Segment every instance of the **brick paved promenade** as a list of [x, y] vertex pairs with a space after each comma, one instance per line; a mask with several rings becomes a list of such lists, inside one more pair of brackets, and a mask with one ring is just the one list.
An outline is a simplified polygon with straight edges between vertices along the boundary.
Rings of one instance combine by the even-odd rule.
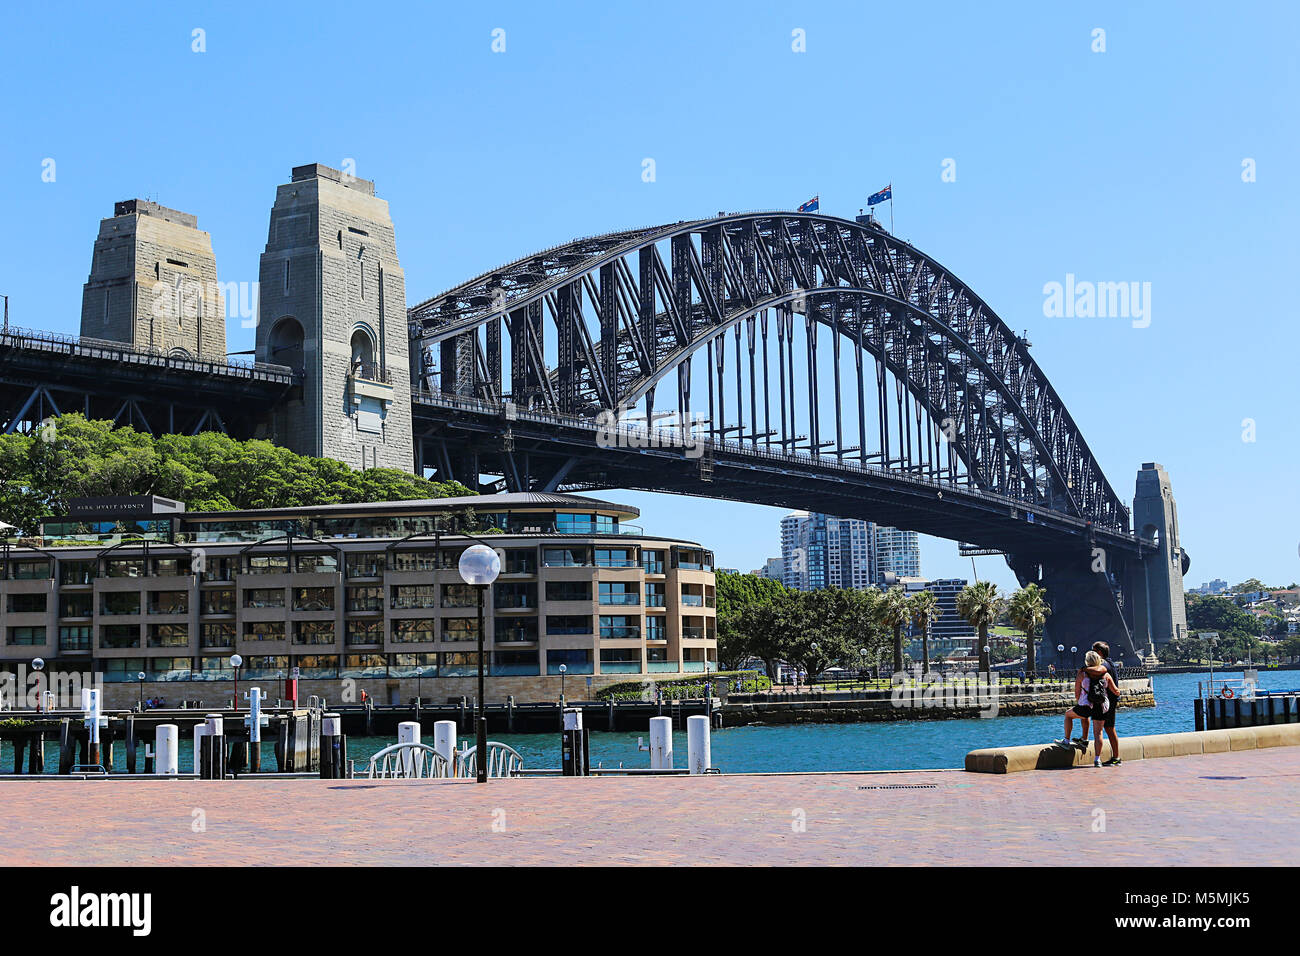
[[[533, 778], [490, 782], [246, 781], [98, 781], [0, 782], [0, 864], [65, 864], [609, 864], [1044, 864], [1082, 866], [1101, 853], [1113, 865], [1293, 864], [1300, 856], [1300, 747], [1130, 762], [1119, 768], [1032, 772], [1002, 776], [949, 772], [661, 778]], [[1092, 833], [1099, 811], [1105, 814], [1105, 833]], [[194, 833], [199, 810], [206, 830]]]

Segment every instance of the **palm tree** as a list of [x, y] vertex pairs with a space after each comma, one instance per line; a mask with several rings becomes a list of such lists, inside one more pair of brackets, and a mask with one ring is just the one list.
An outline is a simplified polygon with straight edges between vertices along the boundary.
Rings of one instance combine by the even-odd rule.
[[904, 590], [900, 585], [889, 589], [877, 606], [878, 619], [885, 626], [893, 629], [893, 666], [895, 673], [901, 672], [903, 668], [901, 628], [911, 620], [911, 610]]
[[934, 621], [942, 615], [943, 609], [939, 606], [936, 596], [931, 592], [927, 590], [918, 593], [909, 600], [911, 621], [921, 629], [922, 651], [922, 676], [928, 674], [929, 665], [928, 642], [928, 632]]
[[958, 611], [967, 622], [977, 628], [978, 637], [979, 669], [987, 674], [990, 669], [988, 653], [983, 649], [987, 646], [988, 636], [988, 627], [996, 620], [1002, 604], [996, 585], [992, 581], [977, 582], [966, 586], [959, 594], [956, 601]]
[[1011, 594], [1008, 604], [1008, 612], [1011, 623], [1025, 634], [1027, 646], [1026, 655], [1026, 668], [1031, 675], [1036, 668], [1035, 637], [1040, 632], [1052, 610], [1044, 599], [1045, 589], [1033, 582]]

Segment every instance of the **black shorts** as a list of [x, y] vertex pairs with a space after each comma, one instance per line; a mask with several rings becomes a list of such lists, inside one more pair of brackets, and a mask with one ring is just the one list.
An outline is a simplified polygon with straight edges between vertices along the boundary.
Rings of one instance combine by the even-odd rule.
[[1073, 713], [1078, 717], [1085, 719], [1093, 719], [1093, 708], [1089, 705], [1080, 705], [1076, 704], [1072, 709]]
[[1109, 728], [1113, 728], [1115, 724], [1118, 702], [1116, 698], [1111, 698], [1110, 702], [1110, 706], [1104, 718], [1104, 727]]

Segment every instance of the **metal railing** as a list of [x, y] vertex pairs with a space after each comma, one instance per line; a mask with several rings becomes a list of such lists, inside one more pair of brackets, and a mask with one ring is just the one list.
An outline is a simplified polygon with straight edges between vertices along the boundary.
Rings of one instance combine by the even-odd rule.
[[379, 751], [370, 758], [365, 775], [367, 779], [446, 779], [455, 776], [454, 768], [449, 760], [430, 746], [420, 743], [406, 742], [392, 745]]

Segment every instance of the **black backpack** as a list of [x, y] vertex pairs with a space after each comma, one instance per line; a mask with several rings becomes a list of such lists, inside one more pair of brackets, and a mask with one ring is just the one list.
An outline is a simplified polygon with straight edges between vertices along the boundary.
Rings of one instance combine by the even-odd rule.
[[1096, 677], [1084, 671], [1089, 683], [1087, 694], [1089, 704], [1093, 709], [1094, 716], [1100, 716], [1108, 710], [1108, 697], [1106, 692], [1108, 671], [1103, 673], [1100, 677]]

